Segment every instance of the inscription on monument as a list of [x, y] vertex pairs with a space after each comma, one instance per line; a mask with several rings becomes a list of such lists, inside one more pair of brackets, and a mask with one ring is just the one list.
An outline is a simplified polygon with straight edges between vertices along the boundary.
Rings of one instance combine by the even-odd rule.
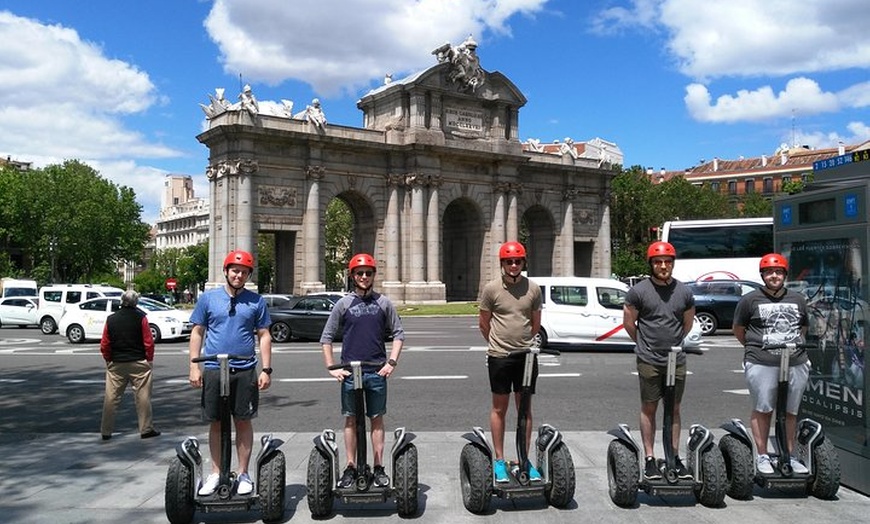
[[480, 136], [483, 131], [483, 110], [463, 109], [447, 107], [445, 110], [445, 124], [447, 129], [459, 136]]

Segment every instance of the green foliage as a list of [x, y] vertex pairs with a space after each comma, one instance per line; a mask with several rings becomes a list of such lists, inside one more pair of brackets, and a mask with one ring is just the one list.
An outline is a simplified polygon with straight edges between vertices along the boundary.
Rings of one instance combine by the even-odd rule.
[[24, 172], [8, 169], [0, 171], [0, 236], [4, 246], [16, 245], [34, 262], [31, 276], [42, 282], [95, 282], [115, 274], [117, 261], [138, 261], [148, 238], [150, 227], [141, 221], [141, 206], [136, 202], [133, 190], [124, 186], [120, 187], [104, 179], [92, 168], [78, 161], [70, 160], [63, 163]]
[[352, 211], [346, 203], [339, 198], [335, 198], [327, 205], [325, 224], [325, 256], [324, 260], [325, 274], [325, 285], [327, 290], [341, 290], [345, 289], [346, 266], [352, 254], [351, 252], [353, 235], [354, 217]]
[[[800, 193], [805, 189], [805, 184], [803, 180], [799, 178], [792, 178], [782, 184], [781, 190], [786, 193], [790, 195]], [[807, 183], [812, 183], [814, 179], [813, 173], [809, 173], [807, 180]]]
[[741, 201], [741, 217], [749, 218], [758, 217], [768, 217], [772, 216], [773, 210], [773, 206], [771, 200], [770, 200], [759, 193], [749, 193], [742, 196]]
[[258, 272], [257, 277], [258, 292], [263, 293], [269, 293], [273, 291], [274, 287], [275, 263], [275, 251], [274, 247], [275, 243], [274, 234], [266, 234], [262, 233], [258, 235], [257, 260], [257, 268]]

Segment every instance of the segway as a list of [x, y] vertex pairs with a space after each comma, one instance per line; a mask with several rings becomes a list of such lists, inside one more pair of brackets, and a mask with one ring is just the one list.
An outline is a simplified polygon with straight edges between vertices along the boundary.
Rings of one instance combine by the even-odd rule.
[[463, 503], [468, 511], [477, 514], [487, 512], [492, 495], [506, 499], [542, 497], [551, 505], [558, 508], [564, 508], [572, 501], [575, 489], [575, 473], [573, 461], [569, 450], [562, 439], [562, 434], [553, 426], [544, 423], [540, 426], [535, 444], [537, 468], [541, 475], [541, 481], [531, 481], [529, 475], [531, 463], [528, 457], [526, 440], [527, 416], [531, 399], [531, 384], [535, 360], [540, 352], [557, 355], [558, 351], [535, 347], [511, 354], [510, 358], [525, 357], [523, 380], [517, 417], [516, 444], [518, 461], [509, 463], [509, 483], [495, 483], [493, 467], [494, 452], [481, 427], [474, 427], [472, 432], [462, 435], [468, 442], [463, 447], [460, 458], [460, 478]]
[[283, 518], [285, 499], [285, 455], [278, 449], [284, 442], [270, 434], [261, 436], [261, 449], [256, 459], [256, 491], [244, 496], [237, 492], [237, 474], [230, 471], [232, 454], [229, 359], [249, 359], [249, 355], [243, 356], [224, 354], [194, 358], [190, 362], [218, 361], [220, 366], [220, 478], [218, 487], [212, 495], [202, 496], [197, 493], [204, 479], [202, 471], [202, 456], [198, 440], [191, 435], [176, 446], [176, 455], [170, 462], [165, 489], [165, 512], [171, 524], [186, 524], [192, 521], [195, 511], [212, 512], [247, 511], [258, 505], [263, 522], [278, 522]]
[[607, 466], [609, 493], [612, 501], [618, 506], [630, 507], [635, 505], [639, 488], [651, 496], [674, 495], [694, 495], [697, 501], [707, 507], [718, 507], [723, 504], [727, 486], [725, 464], [721, 452], [715, 444], [713, 434], [699, 423], [691, 426], [687, 442], [687, 468], [692, 475], [692, 479], [680, 479], [676, 467], [676, 457], [673, 451], [673, 434], [677, 356], [682, 351], [701, 354], [701, 350], [693, 348], [685, 349], [679, 346], [669, 348], [654, 351], [668, 352], [666, 380], [663, 395], [662, 445], [664, 450], [664, 459], [659, 459], [657, 466], [662, 474], [662, 479], [646, 479], [643, 474], [645, 457], [643, 447], [634, 438], [627, 424], [621, 424], [607, 433], [616, 438], [609, 444], [607, 455]]
[[774, 471], [771, 475], [758, 472], [756, 465], [757, 448], [751, 432], [738, 417], [720, 426], [728, 432], [720, 441], [719, 445], [725, 460], [728, 477], [728, 495], [742, 501], [752, 497], [753, 483], [765, 488], [801, 489], [820, 499], [833, 499], [840, 486], [840, 466], [838, 454], [830, 440], [826, 438], [821, 424], [807, 417], [798, 422], [796, 449], [798, 458], [806, 465], [808, 472], [804, 474], [794, 472], [791, 466], [787, 443], [786, 415], [791, 354], [799, 345], [792, 343], [766, 346], [765, 350], [781, 350], [777, 391], [775, 425], [775, 443], [776, 453], [770, 455]]
[[326, 429], [314, 439], [314, 447], [309, 456], [307, 472], [307, 502], [313, 518], [323, 518], [331, 513], [335, 497], [345, 503], [383, 503], [392, 498], [396, 501], [398, 515], [403, 518], [416, 515], [418, 507], [418, 452], [412, 441], [415, 436], [401, 427], [394, 430], [394, 442], [391, 449], [391, 467], [390, 486], [374, 486], [371, 467], [367, 462], [367, 436], [362, 366], [382, 367], [385, 362], [353, 361], [348, 363], [331, 365], [329, 370], [346, 369], [352, 372], [355, 401], [354, 405], [357, 448], [355, 464], [357, 473], [354, 483], [349, 488], [342, 488], [338, 484], [340, 474], [338, 450], [335, 431]]

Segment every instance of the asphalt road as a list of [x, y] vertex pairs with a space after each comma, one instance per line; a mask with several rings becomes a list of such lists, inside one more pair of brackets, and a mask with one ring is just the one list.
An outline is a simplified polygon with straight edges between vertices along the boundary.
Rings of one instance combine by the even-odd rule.
[[[98, 431], [105, 375], [96, 341], [74, 346], [58, 335], [43, 335], [36, 329], [1, 328], [0, 333], [0, 434], [53, 433], [93, 433]], [[387, 427], [405, 426], [416, 431], [463, 431], [475, 425], [487, 427], [490, 398], [484, 360], [484, 348], [474, 317], [430, 318], [405, 318], [407, 341], [397, 372], [390, 382]], [[546, 422], [566, 431], [605, 431], [622, 421], [637, 427], [638, 392], [633, 353], [567, 350], [558, 356], [541, 355], [538, 391], [533, 400], [535, 423]], [[337, 384], [324, 371], [319, 345], [310, 341], [275, 345], [273, 386], [261, 395], [260, 415], [255, 424], [256, 431], [316, 432], [326, 427], [341, 428]], [[695, 422], [712, 428], [733, 417], [748, 418], [748, 398], [740, 368], [742, 352], [734, 338], [728, 333], [706, 338], [708, 349], [702, 356], [689, 355], [690, 376], [683, 404], [684, 428]], [[182, 341], [157, 344], [154, 399], [155, 424], [160, 428], [197, 432], [204, 429], [199, 416], [199, 393], [187, 384], [187, 342]], [[131, 393], [127, 394], [119, 411], [117, 431], [135, 432], [135, 413]], [[516, 424], [512, 413], [508, 425]]]

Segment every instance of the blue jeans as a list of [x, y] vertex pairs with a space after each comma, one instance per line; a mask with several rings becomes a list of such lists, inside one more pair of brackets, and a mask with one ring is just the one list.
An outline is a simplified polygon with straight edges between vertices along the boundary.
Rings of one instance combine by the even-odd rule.
[[[363, 388], [365, 399], [365, 405], [366, 415], [371, 418], [386, 414], [387, 390], [387, 382], [385, 377], [381, 376], [373, 372], [371, 373], [363, 373]], [[347, 376], [341, 385], [341, 396], [342, 414], [345, 416], [355, 416], [356, 412], [355, 405], [355, 394], [353, 380], [353, 376]]]

